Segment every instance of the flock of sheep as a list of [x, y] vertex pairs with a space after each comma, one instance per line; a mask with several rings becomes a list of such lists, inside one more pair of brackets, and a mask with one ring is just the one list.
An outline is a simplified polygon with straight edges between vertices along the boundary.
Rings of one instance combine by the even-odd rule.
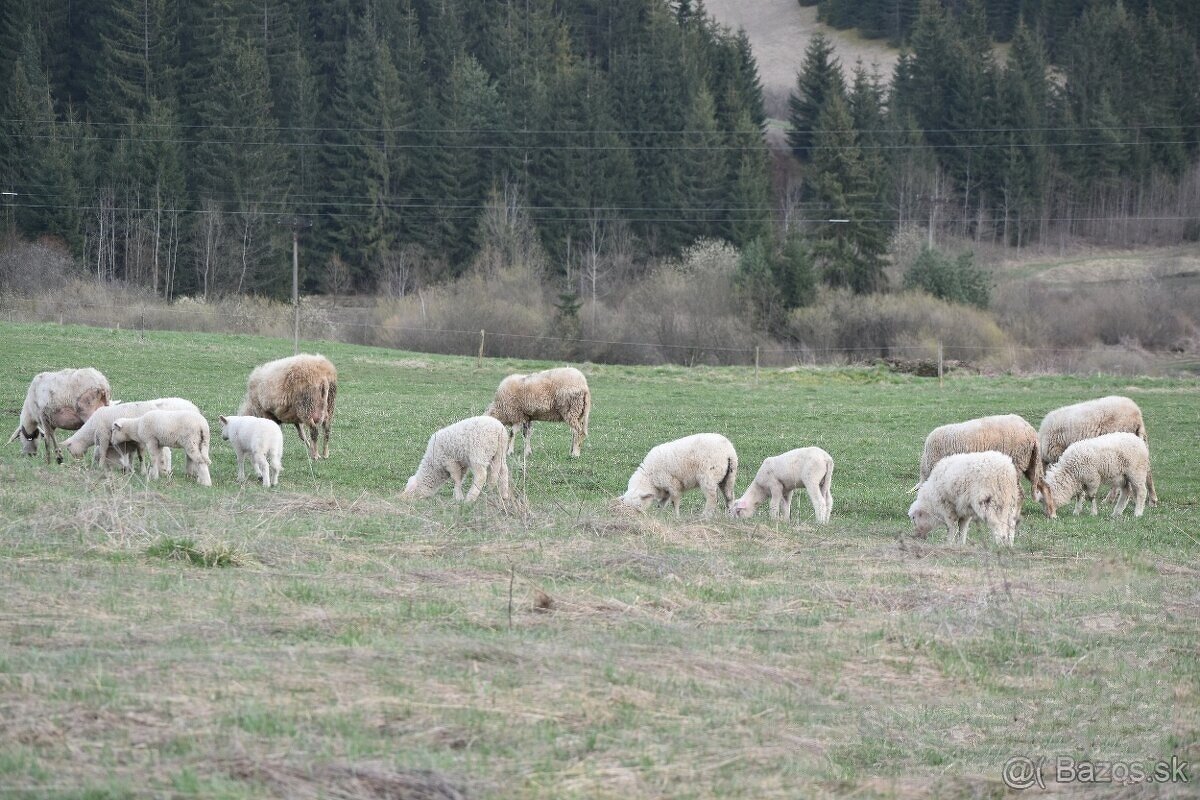
[[[964, 543], [971, 520], [985, 522], [997, 543], [1013, 544], [1023, 498], [1019, 477], [1024, 476], [1048, 518], [1074, 499], [1076, 515], [1086, 498], [1094, 516], [1098, 491], [1107, 484], [1115, 496], [1114, 517], [1133, 499], [1135, 516], [1142, 516], [1146, 501], [1157, 503], [1150, 465], [1145, 423], [1139, 406], [1127, 397], [1111, 396], [1060, 408], [1047, 414], [1038, 431], [1017, 414], [991, 416], [938, 427], [925, 439], [915, 499], [908, 512], [917, 536], [925, 537], [940, 524]], [[94, 368], [38, 373], [29, 386], [18, 427], [9, 441], [21, 438], [25, 454], [34, 455], [43, 436], [47, 463], [52, 449], [61, 464], [62, 454], [54, 435], [56, 428], [76, 431], [64, 444], [74, 457], [83, 457], [94, 446], [96, 461], [130, 471], [135, 454], [141, 459], [151, 480], [171, 471], [171, 447], [185, 451], [185, 473], [210, 486], [209, 423], [192, 402], [178, 398], [114, 404], [107, 379]], [[533, 421], [563, 421], [573, 430], [571, 456], [578, 457], [587, 432], [592, 397], [584, 374], [568, 367], [504, 378], [485, 414], [460, 421], [434, 432], [416, 471], [407, 481], [403, 496], [424, 499], [452, 481], [456, 500], [474, 501], [488, 483], [497, 487], [502, 503], [510, 497], [507, 455], [513, 451], [518, 426], [522, 429], [525, 455], [530, 453]], [[732, 518], [748, 517], [766, 500], [772, 518], [789, 520], [794, 491], [806, 490], [819, 525], [830, 522], [833, 457], [819, 447], [799, 448], [764, 460], [747, 490], [734, 501], [739, 458], [731, 441], [717, 433], [699, 433], [653, 447], [633, 473], [616, 504], [641, 510], [671, 502], [678, 517], [682, 494], [697, 487], [705, 494], [704, 517], [715, 513], [721, 495]], [[249, 461], [265, 486], [277, 486], [283, 446], [281, 424], [293, 424], [313, 459], [327, 457], [337, 390], [337, 370], [324, 356], [303, 354], [262, 364], [251, 372], [239, 416], [219, 416], [222, 436], [236, 451], [239, 482]], [[464, 496], [463, 480], [470, 471], [473, 482]]]

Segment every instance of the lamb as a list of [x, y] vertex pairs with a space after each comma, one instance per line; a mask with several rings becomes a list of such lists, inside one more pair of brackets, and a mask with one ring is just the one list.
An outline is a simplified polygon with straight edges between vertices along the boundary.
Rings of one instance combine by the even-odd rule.
[[526, 375], [518, 374], [508, 376], [501, 382], [491, 403], [485, 413], [513, 429], [509, 434], [508, 453], [513, 452], [517, 425], [522, 426], [525, 457], [531, 454], [531, 429], [533, 421], [562, 421], [569, 425], [573, 434], [570, 456], [579, 457], [583, 440], [588, 434], [588, 423], [591, 406], [591, 397], [586, 378], [577, 368], [563, 367]]
[[951, 541], [957, 532], [959, 543], [965, 544], [968, 528], [972, 519], [979, 519], [987, 524], [996, 543], [1013, 544], [1019, 519], [1022, 496], [1017, 470], [1008, 454], [995, 451], [949, 455], [940, 460], [922, 485], [908, 512], [917, 536], [925, 539], [938, 524], [946, 525]]
[[150, 458], [149, 479], [157, 479], [164, 468], [161, 452], [163, 448], [181, 447], [186, 455], [187, 473], [195, 475], [201, 486], [212, 486], [208, 467], [211, 463], [209, 455], [210, 431], [208, 422], [200, 413], [188, 410], [154, 410], [137, 417], [122, 417], [113, 422], [110, 439], [112, 444], [119, 445], [126, 442], [137, 443], [149, 453]]
[[1153, 484], [1148, 447], [1142, 438], [1131, 432], [1116, 432], [1075, 442], [1066, 448], [1061, 457], [1048, 471], [1043, 484], [1035, 495], [1035, 499], [1041, 502], [1048, 518], [1056, 518], [1056, 509], [1077, 498], [1074, 514], [1079, 514], [1085, 497], [1091, 501], [1091, 514], [1097, 515], [1096, 494], [1102, 484], [1111, 483], [1117, 491], [1117, 501], [1111, 516], [1115, 517], [1122, 514], [1132, 493], [1135, 500], [1134, 517], [1142, 517], [1148, 492], [1153, 497]]
[[770, 498], [770, 514], [772, 519], [779, 519], [781, 501], [784, 521], [790, 521], [791, 506], [794, 490], [801, 486], [807, 490], [819, 525], [828, 523], [832, 508], [831, 481], [834, 463], [829, 453], [818, 447], [805, 447], [791, 450], [783, 454], [765, 459], [747, 490], [729, 509], [730, 515], [736, 518], [750, 516], [765, 499]]
[[281, 467], [283, 443], [282, 429], [279, 425], [264, 418], [249, 416], [220, 416], [221, 437], [232, 445], [237, 458], [239, 483], [245, 481], [245, 460], [249, 458], [264, 487], [277, 486]]
[[[1121, 396], [1108, 396], [1058, 408], [1048, 413], [1040, 424], [1039, 435], [1043, 460], [1046, 467], [1056, 462], [1070, 445], [1077, 441], [1116, 432], [1128, 432], [1138, 435], [1148, 446], [1148, 434], [1140, 408], [1132, 399]], [[1149, 499], [1155, 506], [1159, 500], [1151, 484]]]
[[1007, 414], [979, 418], [935, 428], [926, 438], [920, 464], [920, 481], [914, 489], [919, 488], [942, 458], [953, 454], [995, 451], [1007, 454], [1019, 472], [1024, 474], [1033, 490], [1041, 479], [1043, 466], [1040, 451], [1038, 434], [1031, 424], [1017, 414]]
[[97, 409], [109, 405], [111, 398], [111, 388], [105, 376], [93, 367], [37, 373], [29, 385], [18, 425], [8, 443], [21, 437], [23, 454], [33, 456], [37, 454], [37, 439], [40, 434], [45, 437], [45, 462], [50, 463], [50, 453], [53, 448], [58, 463], [63, 463], [63, 456], [54, 435], [55, 429], [78, 430]]
[[[337, 374], [332, 362], [318, 354], [302, 354], [265, 363], [254, 369], [248, 377], [246, 394], [238, 414], [261, 417], [280, 424], [294, 424], [302, 442], [307, 446], [311, 460], [329, 457], [329, 446], [337, 389]], [[318, 453], [318, 442], [322, 431], [324, 435], [323, 453]]]
[[463, 500], [462, 482], [468, 468], [473, 474], [472, 484], [465, 497], [465, 502], [473, 502], [479, 495], [486, 481], [498, 487], [503, 503], [510, 497], [509, 474], [506, 459], [506, 428], [501, 422], [490, 416], [475, 416], [437, 430], [430, 438], [424, 455], [416, 471], [408, 480], [401, 496], [421, 499], [433, 496], [448, 479], [454, 482], [454, 499]]
[[[94, 462], [118, 465], [125, 469], [130, 469], [132, 452], [127, 448], [113, 448], [110, 443], [112, 423], [122, 417], [137, 417], [152, 410], [190, 410], [199, 413], [198, 408], [190, 401], [180, 398], [162, 398], [157, 400], [117, 403], [96, 410], [91, 416], [63, 445], [74, 458], [83, 458], [89, 449], [95, 446]], [[169, 447], [163, 455], [169, 472], [170, 454]], [[149, 464], [143, 453], [139, 450], [139, 455]]]
[[662, 507], [669, 501], [673, 503], [676, 517], [679, 517], [681, 495], [688, 490], [698, 487], [704, 492], [706, 501], [702, 517], [709, 517], [716, 511], [718, 490], [722, 493], [727, 504], [733, 501], [739, 459], [733, 445], [724, 436], [714, 433], [701, 433], [659, 445], [651, 449], [630, 478], [626, 493], [617, 499], [619, 504], [645, 511], [656, 499]]

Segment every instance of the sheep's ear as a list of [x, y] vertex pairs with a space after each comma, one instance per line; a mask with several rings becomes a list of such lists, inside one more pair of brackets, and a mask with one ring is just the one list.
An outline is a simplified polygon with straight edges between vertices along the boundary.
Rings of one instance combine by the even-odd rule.
[[23, 429], [21, 425], [18, 425], [16, 429], [6, 444], [10, 444], [16, 440], [22, 431]]
[[114, 421], [113, 426], [112, 425], [113, 430], [121, 430], [122, 428], [122, 423], [119, 421]]
[[228, 421], [226, 416], [222, 415], [220, 417], [219, 415], [219, 420], [220, 424], [225, 425]]

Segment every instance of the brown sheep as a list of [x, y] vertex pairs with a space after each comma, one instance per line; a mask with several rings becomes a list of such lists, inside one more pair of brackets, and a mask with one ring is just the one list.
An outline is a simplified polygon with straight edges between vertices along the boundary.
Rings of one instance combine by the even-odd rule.
[[49, 463], [52, 448], [59, 464], [64, 461], [54, 433], [56, 429], [77, 430], [85, 424], [95, 410], [110, 404], [112, 395], [109, 383], [103, 374], [93, 368], [82, 368], [38, 373], [30, 383], [21, 413], [20, 422], [10, 439], [9, 443], [21, 438], [23, 454], [35, 456], [38, 448], [37, 441], [40, 434], [45, 437], [45, 460]]
[[577, 369], [566, 366], [527, 375], [521, 374], [510, 375], [500, 383], [493, 401], [485, 413], [497, 419], [506, 426], [510, 427], [508, 452], [512, 452], [515, 439], [515, 426], [522, 425], [526, 457], [531, 453], [531, 430], [533, 421], [562, 421], [567, 423], [573, 432], [571, 457], [579, 456], [583, 440], [588, 434], [588, 423], [591, 406], [591, 395], [585, 376]]
[[[246, 395], [238, 414], [268, 418], [280, 424], [294, 424], [303, 443], [307, 446], [312, 459], [329, 458], [329, 446], [337, 389], [337, 373], [333, 363], [319, 354], [301, 354], [266, 363], [254, 369], [248, 378]], [[320, 432], [324, 433], [323, 452], [318, 452]]]

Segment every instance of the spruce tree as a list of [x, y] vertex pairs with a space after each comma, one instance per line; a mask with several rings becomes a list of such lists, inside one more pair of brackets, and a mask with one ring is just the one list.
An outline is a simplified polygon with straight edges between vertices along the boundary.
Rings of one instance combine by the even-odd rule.
[[845, 97], [844, 78], [831, 41], [819, 31], [810, 41], [806, 49], [803, 63], [798, 77], [796, 90], [789, 96], [789, 130], [787, 140], [794, 156], [802, 161], [810, 160], [818, 118], [832, 96]]

